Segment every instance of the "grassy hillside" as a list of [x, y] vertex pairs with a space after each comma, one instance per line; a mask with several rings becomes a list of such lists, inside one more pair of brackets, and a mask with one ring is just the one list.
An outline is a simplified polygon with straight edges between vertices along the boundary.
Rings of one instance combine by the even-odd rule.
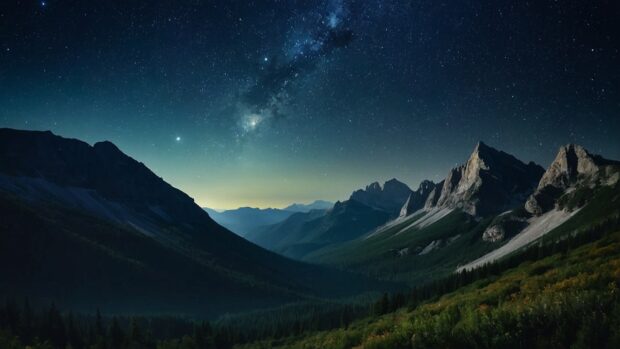
[[[460, 211], [453, 211], [438, 222], [422, 228], [414, 227], [396, 234], [416, 219], [400, 224], [369, 238], [355, 240], [348, 243], [321, 250], [310, 256], [309, 260], [364, 272], [377, 277], [388, 277], [393, 280], [405, 281], [414, 284], [425, 282], [430, 279], [449, 274], [456, 268], [458, 264], [483, 254], [497, 247], [502, 243], [486, 243], [481, 240], [482, 233], [490, 221], [489, 219], [478, 222], [468, 215]], [[438, 244], [436, 248], [422, 254], [422, 250], [434, 242]]]
[[[457, 267], [475, 259], [503, 245], [523, 227], [508, 228], [505, 240], [494, 242], [482, 241], [482, 235], [487, 227], [505, 218], [527, 213], [521, 209], [505, 215], [477, 220], [458, 210], [453, 211], [438, 221], [425, 227], [407, 227], [413, 222], [424, 219], [424, 215], [418, 215], [368, 238], [357, 239], [346, 243], [326, 247], [308, 256], [307, 260], [324, 264], [333, 265], [346, 269], [363, 272], [376, 277], [405, 282], [415, 285], [448, 275], [454, 271]], [[620, 215], [620, 183], [613, 186], [604, 186], [588, 190], [588, 200], [583, 199], [580, 191], [569, 192], [560, 201], [565, 209], [577, 209], [576, 200], [583, 207], [567, 221], [543, 236], [543, 240], [557, 239]]]
[[275, 341], [265, 341], [237, 347], [246, 349], [255, 348], [441, 348], [494, 347], [616, 348], [620, 346], [620, 230], [568, 252], [560, 252], [533, 262], [525, 262], [498, 275], [486, 277], [452, 292], [426, 301], [414, 307], [401, 309], [386, 315], [366, 318], [358, 321], [345, 328]]

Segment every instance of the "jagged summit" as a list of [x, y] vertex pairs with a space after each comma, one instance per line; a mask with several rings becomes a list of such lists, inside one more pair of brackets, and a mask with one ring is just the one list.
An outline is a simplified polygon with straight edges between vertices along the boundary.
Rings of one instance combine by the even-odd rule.
[[385, 182], [382, 187], [378, 182], [373, 182], [364, 189], [357, 190], [351, 194], [350, 199], [361, 203], [367, 206], [389, 212], [391, 214], [397, 215], [409, 196], [412, 192], [410, 188], [405, 184], [394, 178]]
[[429, 180], [423, 180], [420, 184], [417, 190], [412, 192], [409, 196], [407, 200], [401, 209], [399, 216], [406, 216], [418, 210], [423, 208], [430, 194], [434, 191], [436, 187], [435, 183]]
[[575, 144], [569, 144], [561, 146], [555, 158], [542, 177], [535, 192], [529, 197], [525, 205], [526, 210], [533, 214], [539, 215], [553, 208], [556, 204], [556, 200], [570, 188], [575, 188], [579, 186], [593, 186], [603, 184], [612, 184], [618, 182], [620, 162], [606, 159], [598, 155], [592, 154], [583, 147]]
[[556, 157], [541, 179], [538, 188], [542, 188], [549, 185], [560, 187], [565, 187], [576, 180], [580, 176], [592, 178], [597, 176], [602, 166], [614, 164], [614, 162], [595, 155], [590, 154], [586, 149], [579, 145], [573, 144], [568, 144], [560, 148]]
[[531, 162], [526, 164], [509, 154], [495, 149], [482, 142], [478, 142], [466, 163], [450, 170], [440, 190], [435, 190], [426, 202], [426, 208], [435, 207], [460, 208], [469, 214], [481, 216], [498, 212], [522, 204], [530, 193], [534, 190], [543, 172], [543, 168]]

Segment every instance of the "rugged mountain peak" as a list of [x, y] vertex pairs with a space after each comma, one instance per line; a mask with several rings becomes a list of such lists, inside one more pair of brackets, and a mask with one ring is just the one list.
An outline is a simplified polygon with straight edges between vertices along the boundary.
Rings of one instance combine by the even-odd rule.
[[368, 192], [373, 192], [378, 193], [382, 191], [382, 189], [381, 185], [377, 182], [373, 182], [365, 187], [365, 190]]
[[600, 156], [591, 154], [584, 147], [574, 144], [561, 146], [554, 160], [550, 165], [542, 177], [535, 192], [529, 197], [525, 205], [526, 210], [531, 213], [538, 215], [543, 213], [551, 209], [555, 206], [557, 198], [564, 194], [567, 189], [571, 188], [575, 188], [582, 185], [593, 186], [601, 184], [613, 184], [618, 181], [620, 162], [605, 159]]
[[543, 176], [538, 187], [539, 189], [549, 185], [561, 188], [567, 187], [570, 183], [575, 181], [579, 175], [589, 177], [593, 177], [597, 176], [603, 161], [598, 160], [585, 149], [581, 146], [573, 144], [568, 144], [560, 148], [556, 157]]
[[436, 184], [429, 180], [423, 180], [418, 187], [418, 189], [410, 194], [407, 200], [401, 209], [399, 216], [406, 216], [424, 207], [426, 202], [430, 194], [436, 189]]
[[[539, 166], [533, 163], [526, 164], [511, 155], [493, 148], [479, 141], [466, 163], [451, 170], [445, 180], [439, 196], [435, 204], [427, 202], [427, 207], [435, 206], [440, 207], [460, 208], [470, 214], [480, 216], [498, 212], [522, 204], [530, 193], [534, 190], [544, 170]], [[431, 196], [433, 200], [437, 197], [436, 193]]]
[[417, 192], [429, 192], [433, 190], [435, 186], [435, 184], [433, 181], [429, 180], [423, 180], [418, 187]]
[[395, 179], [390, 179], [382, 186], [377, 182], [373, 182], [364, 189], [357, 190], [350, 195], [350, 199], [361, 203], [367, 206], [385, 211], [394, 215], [398, 214], [412, 192], [410, 188], [405, 184]]

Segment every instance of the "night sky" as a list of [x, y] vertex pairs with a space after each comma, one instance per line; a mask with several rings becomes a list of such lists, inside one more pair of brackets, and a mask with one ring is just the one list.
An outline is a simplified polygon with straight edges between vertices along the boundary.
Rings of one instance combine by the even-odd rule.
[[440, 181], [455, 164], [465, 161], [478, 139], [527, 161], [548, 165], [560, 145], [573, 142], [606, 156], [620, 160], [620, 11], [616, 1], [334, 1], [188, 1], [110, 1], [27, 1], [3, 0], [0, 5], [0, 127], [43, 130], [93, 143], [108, 139], [204, 206], [230, 208], [245, 205], [265, 207], [322, 199], [344, 199], [357, 187], [395, 177], [414, 187], [424, 178]]

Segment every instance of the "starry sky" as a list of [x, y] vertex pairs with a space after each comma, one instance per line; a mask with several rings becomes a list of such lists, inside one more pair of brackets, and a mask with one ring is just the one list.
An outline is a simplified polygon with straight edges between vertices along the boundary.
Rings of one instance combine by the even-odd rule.
[[573, 142], [611, 158], [620, 159], [620, 10], [616, 1], [473, 1], [404, 0], [202, 1], [196, 0], [148, 1], [11, 0], [0, 3], [0, 127], [43, 130], [93, 143], [108, 139], [203, 205], [221, 209], [242, 206], [281, 207], [293, 202], [345, 199], [356, 188], [395, 177], [414, 187], [424, 178], [440, 181], [451, 167], [466, 160], [478, 139], [525, 160], [548, 166], [560, 145]]

